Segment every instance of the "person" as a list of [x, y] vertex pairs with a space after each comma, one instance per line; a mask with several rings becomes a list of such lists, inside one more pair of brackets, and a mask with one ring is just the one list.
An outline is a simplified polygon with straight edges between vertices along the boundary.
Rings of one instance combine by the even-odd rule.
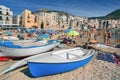
[[89, 39], [87, 40], [91, 43], [96, 43], [95, 36], [94, 32], [92, 32], [89, 34]]
[[110, 44], [111, 33], [112, 32], [108, 31], [108, 43]]
[[76, 37], [72, 35], [71, 39], [73, 44], [76, 44]]
[[83, 35], [82, 30], [79, 35], [80, 37], [81, 40], [82, 38], [82, 33]]
[[113, 53], [113, 58], [116, 59], [119, 64], [120, 64], [120, 55], [116, 54], [118, 53]]
[[77, 45], [79, 42], [79, 36], [75, 36], [75, 41]]
[[23, 35], [19, 33], [17, 36], [18, 39], [19, 37], [19, 40], [24, 40], [24, 39]]
[[104, 38], [105, 36], [105, 44], [109, 44], [110, 42], [111, 35], [110, 31], [106, 31], [105, 34]]

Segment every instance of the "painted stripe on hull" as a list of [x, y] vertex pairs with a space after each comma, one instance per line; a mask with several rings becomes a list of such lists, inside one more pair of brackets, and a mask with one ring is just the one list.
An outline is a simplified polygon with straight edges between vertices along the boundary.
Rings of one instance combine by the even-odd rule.
[[86, 59], [79, 61], [64, 63], [42, 63], [28, 62], [28, 65], [30, 73], [34, 76], [32, 77], [40, 77], [50, 75], [61, 73], [70, 71], [83, 66], [86, 64], [92, 59], [93, 55], [91, 56]]
[[10, 59], [8, 58], [3, 56], [1, 57], [0, 55], [0, 61], [6, 61]]

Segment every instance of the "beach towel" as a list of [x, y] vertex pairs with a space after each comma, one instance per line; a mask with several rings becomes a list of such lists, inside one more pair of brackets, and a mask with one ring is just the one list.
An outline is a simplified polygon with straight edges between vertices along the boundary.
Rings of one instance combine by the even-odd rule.
[[112, 54], [108, 53], [100, 52], [98, 52], [98, 54], [96, 58], [99, 60], [101, 60], [114, 63], [114, 60]]
[[97, 44], [96, 47], [101, 48], [113, 48], [113, 47], [102, 44]]

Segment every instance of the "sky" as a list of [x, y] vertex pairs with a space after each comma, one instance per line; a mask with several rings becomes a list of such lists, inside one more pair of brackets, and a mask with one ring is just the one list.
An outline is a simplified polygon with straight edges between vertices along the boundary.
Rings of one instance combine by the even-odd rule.
[[95, 17], [104, 16], [113, 11], [117, 9], [120, 9], [120, 0], [0, 0], [0, 5], [3, 5], [11, 9], [11, 11], [13, 11], [14, 16], [19, 14], [25, 9], [31, 10], [33, 12], [38, 10], [44, 8], [48, 9], [53, 10], [65, 11], [72, 14], [76, 16], [80, 16]]

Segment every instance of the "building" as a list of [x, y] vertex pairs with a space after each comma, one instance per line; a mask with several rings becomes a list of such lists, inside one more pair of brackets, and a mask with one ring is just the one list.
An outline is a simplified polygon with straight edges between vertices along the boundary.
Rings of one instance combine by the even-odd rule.
[[84, 30], [87, 29], [88, 17], [82, 16], [84, 17], [79, 16], [75, 16], [73, 20], [73, 27], [76, 29]]
[[11, 8], [6, 7], [2, 5], [0, 5], [0, 26], [5, 26], [6, 25], [7, 26], [12, 25], [13, 13], [10, 9]]
[[99, 19], [89, 19], [88, 24], [90, 28], [92, 28], [99, 29], [101, 24]]
[[58, 28], [58, 30], [67, 29], [69, 26], [69, 21], [68, 20], [70, 19], [68, 19], [70, 15], [66, 15], [66, 12], [54, 11], [55, 10], [41, 9], [33, 13], [37, 16], [38, 16], [38, 27], [41, 29], [53, 29], [57, 30]]
[[88, 19], [87, 17], [77, 17], [70, 14], [66, 12], [62, 11], [58, 11], [45, 9], [41, 9], [33, 13], [34, 14], [37, 16], [38, 16], [38, 27], [41, 29], [49, 29], [58, 30], [62, 30], [70, 28], [73, 29], [80, 28], [81, 24], [80, 22], [82, 22], [82, 24], [87, 23]]
[[38, 20], [37, 16], [36, 16], [33, 14], [32, 13], [30, 10], [25, 9], [21, 14], [17, 16], [18, 20], [17, 18], [17, 22], [21, 27], [30, 28], [34, 27], [37, 28], [38, 26], [38, 22], [37, 18]]
[[41, 9], [35, 12], [31, 12], [30, 10], [25, 9], [21, 14], [16, 17], [17, 20], [16, 20], [18, 24], [19, 22], [20, 26], [27, 28], [35, 27], [39, 29], [47, 29], [58, 30], [62, 30], [70, 28], [74, 29], [79, 28], [80, 28], [81, 24], [86, 24], [88, 20], [88, 18], [86, 17], [76, 17], [66, 12], [62, 11], [58, 11], [45, 9]]

